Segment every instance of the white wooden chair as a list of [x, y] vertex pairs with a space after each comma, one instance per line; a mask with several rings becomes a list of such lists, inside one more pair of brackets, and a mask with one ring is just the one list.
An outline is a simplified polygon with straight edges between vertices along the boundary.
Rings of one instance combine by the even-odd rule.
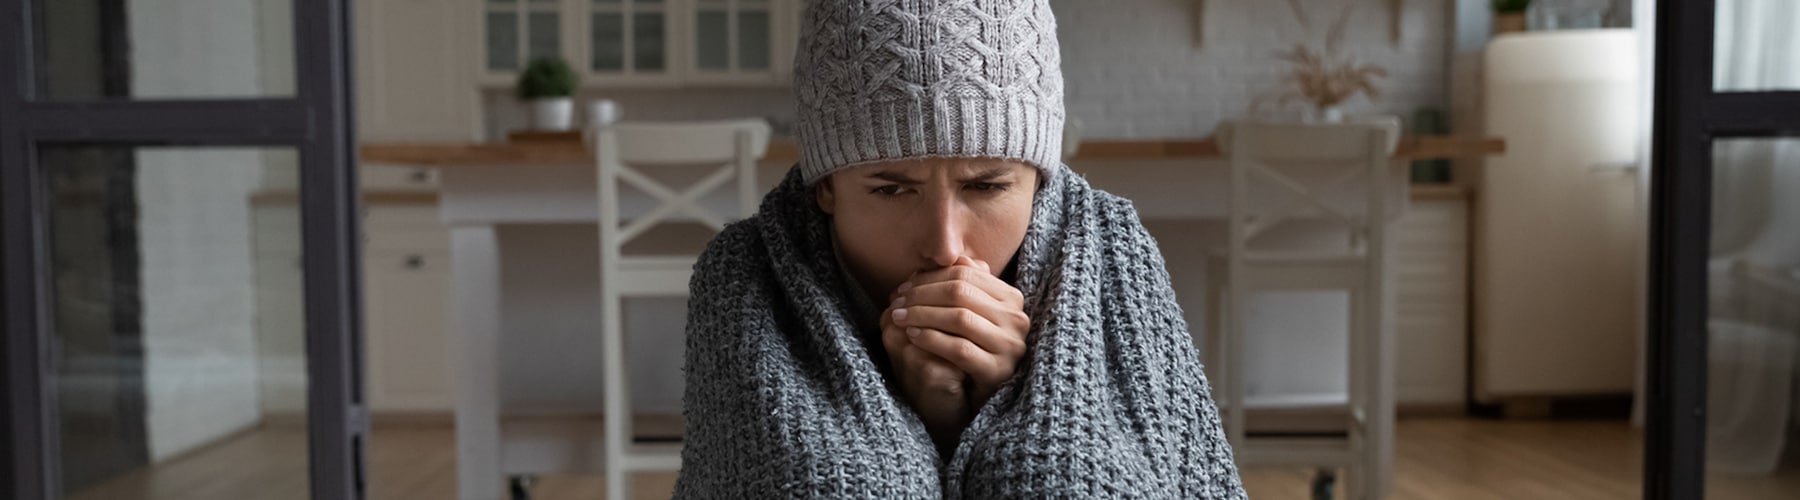
[[[1314, 489], [1315, 497], [1330, 497], [1331, 470], [1344, 469], [1346, 497], [1359, 500], [1382, 497], [1392, 462], [1394, 381], [1389, 224], [1397, 217], [1404, 199], [1406, 176], [1397, 175], [1392, 155], [1398, 136], [1398, 121], [1369, 124], [1319, 124], [1228, 123], [1219, 128], [1219, 142], [1230, 163], [1229, 212], [1229, 245], [1209, 257], [1207, 356], [1216, 399], [1224, 414], [1225, 430], [1239, 463], [1319, 466], [1322, 473]], [[1252, 399], [1246, 393], [1244, 305], [1254, 292], [1342, 290], [1349, 293], [1348, 394], [1296, 395]], [[1331, 221], [1348, 230], [1350, 241], [1338, 248], [1273, 248], [1255, 241], [1283, 221]], [[1253, 419], [1277, 416], [1283, 412], [1326, 411], [1328, 428], [1272, 429]]]
[[[699, 255], [623, 255], [622, 247], [651, 228], [670, 222], [698, 222], [718, 232], [728, 221], [753, 215], [762, 193], [756, 177], [757, 160], [766, 154], [770, 136], [770, 125], [759, 119], [687, 123], [623, 123], [594, 130], [594, 148], [598, 157], [598, 182], [604, 390], [604, 463], [607, 499], [627, 499], [630, 473], [642, 471], [674, 471], [680, 468], [680, 445], [635, 444], [633, 438], [622, 316], [626, 297], [686, 297], [692, 269]], [[656, 166], [719, 166], [712, 173], [680, 191], [664, 185], [643, 172]], [[621, 181], [659, 201], [660, 205], [641, 214], [624, 214], [619, 191]], [[702, 204], [706, 195], [735, 181], [738, 213], [721, 213]]]

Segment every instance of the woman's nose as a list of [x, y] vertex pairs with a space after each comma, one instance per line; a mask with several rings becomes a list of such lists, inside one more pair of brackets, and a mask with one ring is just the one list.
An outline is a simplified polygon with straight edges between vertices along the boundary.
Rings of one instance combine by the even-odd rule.
[[940, 267], [947, 267], [954, 264], [958, 257], [967, 255], [963, 232], [964, 226], [962, 208], [954, 197], [944, 197], [932, 203], [925, 221], [927, 228], [920, 249], [922, 257]]

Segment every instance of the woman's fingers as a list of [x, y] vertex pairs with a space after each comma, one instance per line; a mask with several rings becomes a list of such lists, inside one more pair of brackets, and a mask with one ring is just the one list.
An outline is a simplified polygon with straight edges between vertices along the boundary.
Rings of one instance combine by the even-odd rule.
[[965, 282], [975, 287], [1001, 303], [1023, 307], [1023, 295], [1019, 290], [995, 276], [983, 267], [960, 264], [969, 261], [966, 257], [961, 257], [958, 265], [916, 274], [903, 286], [902, 295], [909, 294], [911, 289], [922, 287], [928, 284], [944, 282]]
[[897, 361], [897, 355], [900, 351], [910, 343], [904, 334], [904, 329], [893, 324], [893, 312], [904, 304], [904, 300], [895, 300], [880, 318], [880, 327], [882, 331], [882, 341], [891, 362]]
[[961, 281], [945, 281], [918, 286], [910, 290], [899, 304], [903, 307], [932, 306], [964, 308], [973, 311], [993, 324], [1009, 330], [1014, 329], [1020, 330], [1029, 329], [1030, 318], [1023, 312], [1022, 304], [1011, 304], [998, 300], [969, 282]]
[[953, 402], [961, 402], [967, 393], [964, 384], [967, 374], [956, 365], [916, 346], [909, 345], [902, 348], [901, 355], [907, 368], [904, 376], [910, 378], [912, 387], [919, 391], [921, 396], [940, 400], [940, 404], [948, 405]]
[[896, 326], [908, 328], [922, 328], [940, 331], [965, 339], [977, 348], [987, 354], [1015, 357], [1024, 351], [1023, 335], [1012, 333], [1020, 330], [1005, 328], [968, 308], [909, 305], [901, 309], [897, 309], [890, 316]]
[[915, 406], [930, 404], [934, 406], [944, 407], [950, 404], [951, 400], [962, 401], [967, 391], [963, 383], [968, 376], [955, 365], [915, 346], [905, 334], [905, 328], [892, 323], [892, 312], [905, 301], [896, 301], [881, 319], [882, 341], [894, 371], [900, 377], [902, 389]]
[[1004, 366], [1006, 358], [987, 352], [965, 338], [931, 328], [907, 327], [906, 334], [916, 348], [949, 362], [962, 372], [966, 373], [980, 381], [984, 381], [1010, 376], [1014, 367]]
[[[989, 264], [964, 256], [948, 267], [916, 274], [891, 295], [892, 302], [882, 318], [884, 343], [893, 352], [909, 353], [915, 350], [940, 362], [947, 362], [969, 379], [968, 393], [973, 406], [984, 403], [997, 387], [1014, 374], [1026, 351], [1025, 339], [1030, 328], [1030, 317], [1023, 311], [1024, 297], [1019, 290], [995, 276]], [[894, 330], [904, 331], [906, 346], [894, 351]]]

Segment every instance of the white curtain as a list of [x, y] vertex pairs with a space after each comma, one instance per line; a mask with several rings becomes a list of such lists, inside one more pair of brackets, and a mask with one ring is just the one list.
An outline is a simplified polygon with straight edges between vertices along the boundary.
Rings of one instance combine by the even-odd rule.
[[[1792, 233], [1796, 206], [1784, 203], [1774, 192], [1795, 179], [1794, 168], [1800, 167], [1793, 141], [1739, 141], [1722, 141], [1714, 148], [1714, 204], [1712, 254], [1723, 257], [1746, 252], [1765, 265], [1794, 260], [1800, 249], [1793, 235], [1771, 233]], [[1800, 29], [1800, 2], [1789, 0], [1718, 0], [1714, 76], [1715, 88], [1729, 90], [1800, 90]]]
[[[1708, 468], [1716, 473], [1767, 474], [1776, 468], [1800, 414], [1792, 411], [1800, 384], [1795, 384], [1800, 334], [1800, 139], [1770, 140], [1716, 140], [1713, 155], [1712, 271], [1709, 275], [1709, 329]], [[1718, 0], [1714, 87], [1726, 91], [1800, 90], [1800, 0]]]

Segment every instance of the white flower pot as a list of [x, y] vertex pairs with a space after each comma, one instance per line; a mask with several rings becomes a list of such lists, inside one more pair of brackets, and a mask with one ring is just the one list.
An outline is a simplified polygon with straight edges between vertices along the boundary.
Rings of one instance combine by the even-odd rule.
[[542, 131], [564, 131], [572, 129], [573, 121], [573, 100], [568, 97], [544, 98], [531, 100], [532, 112], [532, 129]]

